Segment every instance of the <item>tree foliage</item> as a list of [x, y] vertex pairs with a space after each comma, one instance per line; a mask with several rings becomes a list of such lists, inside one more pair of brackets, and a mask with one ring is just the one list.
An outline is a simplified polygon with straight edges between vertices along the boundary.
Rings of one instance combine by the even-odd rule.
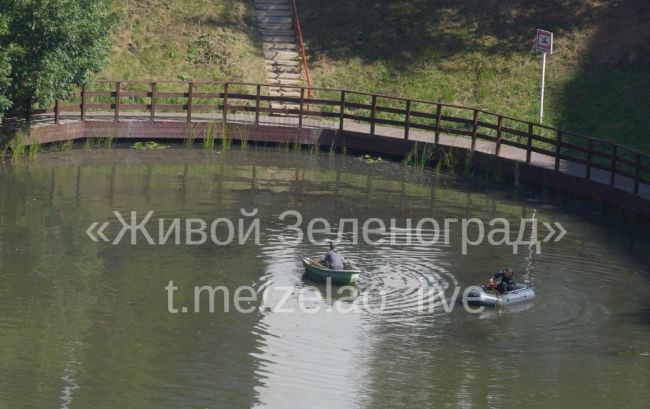
[[31, 106], [30, 101], [35, 100], [42, 106], [51, 105], [55, 99], [69, 96], [73, 86], [84, 82], [89, 73], [99, 71], [105, 63], [109, 47], [108, 34], [115, 17], [110, 8], [110, 0], [1, 0], [0, 5], [0, 109], [24, 110]]

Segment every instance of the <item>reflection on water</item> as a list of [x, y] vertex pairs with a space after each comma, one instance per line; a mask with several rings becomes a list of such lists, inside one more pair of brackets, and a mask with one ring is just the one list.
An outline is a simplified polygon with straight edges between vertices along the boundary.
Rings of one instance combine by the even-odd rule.
[[[382, 408], [405, 407], [643, 407], [650, 397], [648, 294], [650, 290], [647, 225], [607, 220], [600, 211], [548, 193], [494, 187], [450, 176], [408, 171], [393, 163], [367, 164], [353, 157], [258, 149], [207, 154], [180, 150], [141, 152], [123, 149], [100, 153], [78, 151], [41, 155], [36, 162], [0, 166], [0, 407], [157, 407]], [[451, 230], [451, 244], [407, 244], [410, 234], [432, 234], [402, 227], [390, 232], [401, 240], [398, 244], [354, 245], [346, 234], [339, 248], [364, 271], [357, 289], [328, 297], [327, 287], [303, 279], [300, 257], [325, 252], [305, 241], [292, 245], [280, 240], [289, 233], [277, 216], [287, 209], [300, 210], [305, 220], [325, 216], [335, 228], [342, 218], [420, 219], [424, 218], [503, 217], [513, 222], [536, 213], [540, 221], [559, 221], [570, 232], [561, 242], [545, 245], [541, 255], [524, 248], [514, 256], [511, 247], [478, 246], [462, 257], [456, 231]], [[260, 208], [262, 245], [161, 246], [93, 243], [84, 233], [90, 222], [112, 221], [112, 211], [155, 211], [158, 218], [240, 218], [240, 209]], [[473, 315], [458, 307], [446, 313], [453, 292], [484, 281], [493, 272], [508, 265], [537, 286], [535, 303]], [[177, 305], [192, 305], [193, 286], [254, 286], [260, 292], [287, 287], [288, 291], [268, 291], [271, 306], [282, 301], [292, 314], [261, 307], [251, 314], [229, 313], [168, 314], [165, 286], [172, 279], [179, 288], [175, 297]], [[340, 313], [334, 306], [357, 307], [352, 313]], [[296, 307], [302, 302], [314, 308], [305, 312]]]

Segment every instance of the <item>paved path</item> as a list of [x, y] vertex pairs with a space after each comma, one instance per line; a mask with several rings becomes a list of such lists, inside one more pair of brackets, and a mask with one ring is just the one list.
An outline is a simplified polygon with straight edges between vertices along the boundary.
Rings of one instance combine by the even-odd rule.
[[[267, 83], [279, 86], [269, 88], [270, 95], [279, 96], [300, 97], [300, 90], [295, 88], [286, 88], [282, 86], [302, 86], [299, 63], [299, 48], [292, 22], [290, 5], [288, 0], [255, 0], [255, 4], [258, 26], [262, 39], [263, 52], [266, 63]], [[272, 103], [272, 108], [284, 109], [285, 108], [296, 109], [296, 104], [283, 103]]]

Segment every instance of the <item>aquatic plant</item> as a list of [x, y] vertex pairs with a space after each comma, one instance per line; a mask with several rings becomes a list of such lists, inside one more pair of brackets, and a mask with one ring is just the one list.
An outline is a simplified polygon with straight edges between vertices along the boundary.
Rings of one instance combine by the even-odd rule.
[[28, 155], [31, 160], [32, 160], [40, 153], [41, 149], [41, 145], [39, 141], [32, 141], [28, 148]]
[[453, 153], [453, 148], [451, 148], [447, 151], [441, 148], [442, 155], [436, 166], [436, 171], [439, 172], [444, 169], [448, 171], [456, 169], [457, 161]]
[[159, 150], [166, 149], [169, 147], [166, 145], [158, 144], [157, 142], [153, 141], [147, 141], [145, 142], [137, 142], [132, 145], [133, 150], [134, 149], [141, 150]]
[[216, 124], [213, 122], [209, 122], [206, 126], [203, 141], [203, 146], [204, 150], [208, 151], [212, 151], [214, 148], [215, 137], [216, 131]]
[[233, 136], [238, 129], [237, 127], [231, 124], [223, 123], [222, 124], [221, 145], [224, 150], [228, 150], [231, 148], [233, 140]]
[[74, 139], [66, 139], [68, 140], [60, 141], [58, 142], [56, 150], [61, 151], [68, 151], [72, 149], [74, 143]]
[[185, 137], [184, 140], [184, 144], [186, 149], [192, 149], [194, 145], [195, 141], [198, 136], [198, 124], [188, 124]]
[[10, 147], [12, 155], [12, 161], [19, 161], [24, 154], [25, 150], [24, 140], [26, 135], [24, 130], [20, 130], [16, 132], [14, 137], [10, 143]]
[[367, 163], [371, 164], [381, 162], [382, 160], [382, 158], [378, 156], [379, 157], [372, 157], [371, 155], [367, 154], [366, 154], [361, 157], [362, 161], [363, 160]]
[[471, 148], [470, 150], [468, 150], [465, 157], [464, 166], [464, 175], [468, 177], [472, 175], [472, 160], [474, 152]]
[[424, 149], [417, 162], [417, 166], [421, 169], [424, 169], [428, 163], [429, 163], [433, 156], [435, 149], [435, 145], [425, 143]]

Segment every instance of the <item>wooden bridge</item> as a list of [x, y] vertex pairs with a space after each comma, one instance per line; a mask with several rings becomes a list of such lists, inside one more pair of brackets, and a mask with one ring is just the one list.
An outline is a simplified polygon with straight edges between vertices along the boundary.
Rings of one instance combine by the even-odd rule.
[[401, 158], [415, 151], [429, 163], [451, 153], [461, 162], [470, 161], [472, 166], [495, 169], [523, 180], [572, 192], [628, 209], [650, 218], [650, 156], [622, 145], [478, 109], [427, 101], [344, 90], [295, 87], [294, 97], [270, 92], [274, 85], [227, 82], [189, 82], [99, 81], [84, 85], [71, 100], [57, 101], [53, 107], [32, 113], [29, 138], [23, 143], [49, 143], [71, 139], [95, 138], [136, 139], [202, 139], [211, 135], [255, 142], [314, 144], [343, 151], [352, 151]]

